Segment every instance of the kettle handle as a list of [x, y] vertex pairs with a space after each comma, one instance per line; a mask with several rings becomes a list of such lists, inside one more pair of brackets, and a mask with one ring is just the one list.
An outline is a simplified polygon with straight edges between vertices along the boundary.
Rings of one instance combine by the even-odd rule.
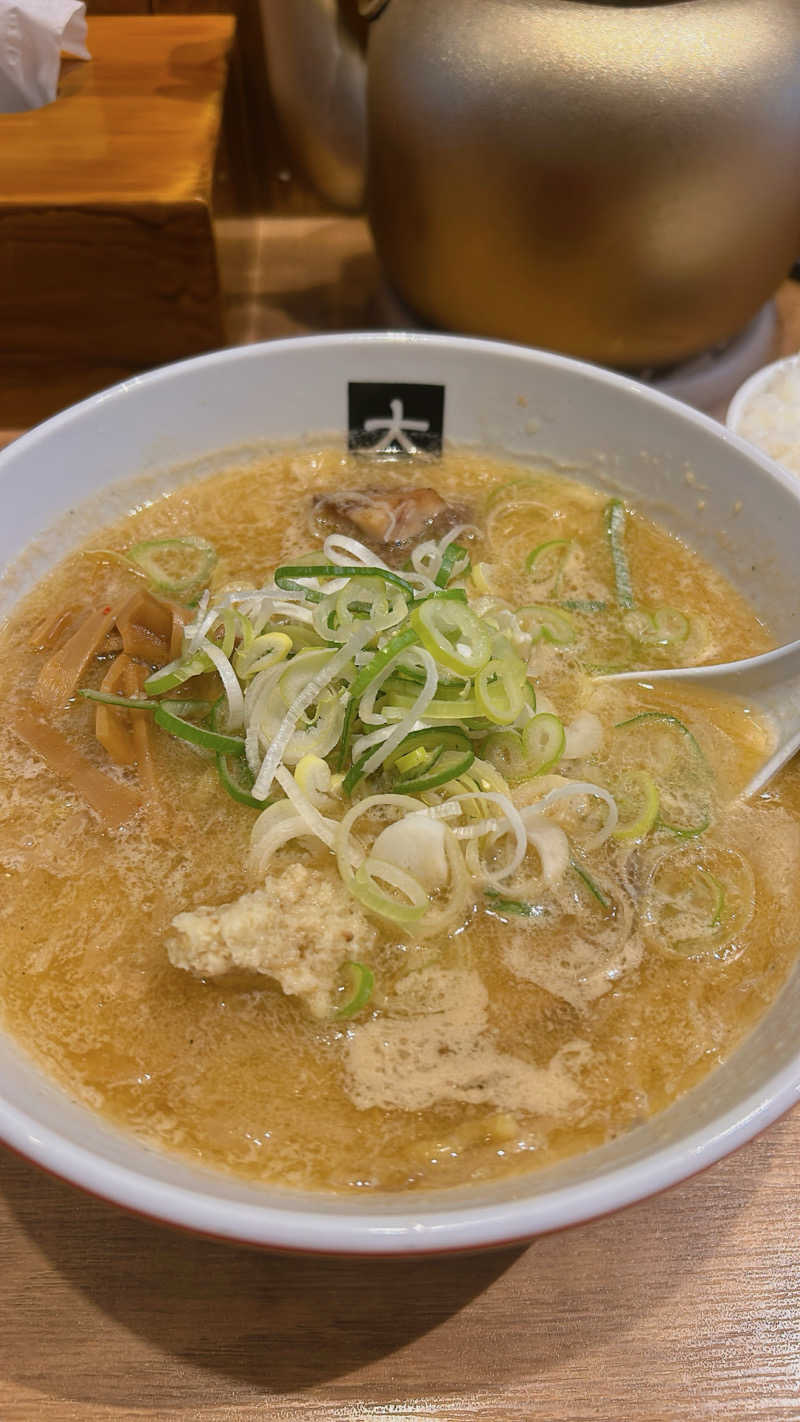
[[[320, 193], [338, 207], [353, 210], [363, 206], [366, 142], [366, 63], [360, 49], [340, 23], [335, 0], [260, 0], [271, 92], [289, 143]], [[376, 14], [389, 0], [364, 0]]]

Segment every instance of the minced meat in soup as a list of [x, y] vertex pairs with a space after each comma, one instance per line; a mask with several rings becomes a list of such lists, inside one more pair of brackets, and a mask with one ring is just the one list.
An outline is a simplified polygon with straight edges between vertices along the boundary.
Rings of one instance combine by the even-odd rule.
[[728, 583], [670, 536], [613, 499], [555, 475], [452, 452], [440, 461], [388, 461], [296, 450], [178, 488], [101, 533], [52, 572], [18, 608], [2, 633], [0, 859], [0, 993], [7, 1030], [76, 1098], [159, 1147], [251, 1179], [329, 1190], [449, 1185], [531, 1169], [608, 1140], [664, 1108], [727, 1056], [775, 997], [794, 961], [800, 904], [799, 774], [793, 766], [751, 804], [736, 797], [769, 747], [769, 731], [742, 707], [718, 698], [596, 679], [604, 671], [721, 661], [768, 649], [769, 635]]

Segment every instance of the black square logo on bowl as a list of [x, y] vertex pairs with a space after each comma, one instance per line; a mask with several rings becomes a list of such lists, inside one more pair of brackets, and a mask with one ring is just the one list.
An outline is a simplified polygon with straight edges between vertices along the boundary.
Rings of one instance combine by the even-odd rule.
[[378, 454], [409, 456], [419, 453], [440, 454], [442, 447], [445, 387], [441, 385], [368, 382], [348, 382], [348, 449]]

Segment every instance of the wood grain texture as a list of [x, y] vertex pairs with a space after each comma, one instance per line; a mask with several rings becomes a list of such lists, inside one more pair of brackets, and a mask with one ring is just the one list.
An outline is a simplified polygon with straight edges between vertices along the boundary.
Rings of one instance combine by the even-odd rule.
[[234, 22], [229, 16], [97, 17], [90, 20], [88, 39], [92, 60], [65, 65], [57, 101], [41, 109], [3, 116], [3, 143], [0, 149], [0, 198], [3, 203], [65, 205], [202, 201], [207, 199], [219, 121], [227, 53], [233, 36]]
[[[349, 1422], [353, 1419], [443, 1419], [447, 1422], [779, 1422], [800, 1420], [800, 1112], [796, 1111], [739, 1152], [691, 1181], [607, 1219], [539, 1240], [527, 1248], [468, 1258], [388, 1263], [277, 1257], [180, 1235], [92, 1200], [0, 1149], [0, 1418], [5, 1422], [140, 1422], [144, 1419], [215, 1422], [262, 1417], [289, 1422]], [[380, 324], [379, 277], [365, 224], [358, 219], [307, 219], [221, 223], [219, 241], [231, 337], [244, 341], [306, 330]], [[778, 294], [781, 351], [800, 349], [800, 286], [788, 282]]]
[[800, 1114], [693, 1181], [614, 1217], [505, 1253], [405, 1263], [354, 1262], [281, 1258], [179, 1236], [85, 1197], [0, 1153], [0, 1245], [4, 1262], [0, 1302], [0, 1416], [10, 1419], [201, 1418], [206, 1422], [256, 1415], [323, 1422], [360, 1417], [545, 1419], [549, 1422], [622, 1422], [796, 1418], [800, 1413], [800, 1271], [797, 1246], [800, 1176]]
[[142, 14], [152, 13], [153, 5], [153, 0], [86, 0], [86, 7], [88, 16], [101, 15]]
[[3, 117], [6, 140], [0, 149], [0, 426], [18, 419], [29, 424], [131, 372], [219, 346], [224, 338], [211, 209], [212, 180], [234, 20], [227, 16], [171, 17], [92, 18], [89, 27], [90, 62], [72, 64], [63, 76], [58, 101], [42, 109]]

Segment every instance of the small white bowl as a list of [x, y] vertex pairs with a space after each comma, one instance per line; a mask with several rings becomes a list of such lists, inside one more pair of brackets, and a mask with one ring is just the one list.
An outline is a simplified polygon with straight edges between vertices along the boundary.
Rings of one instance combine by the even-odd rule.
[[[731, 400], [726, 416], [726, 427], [747, 440], [776, 461], [800, 475], [800, 353], [778, 359], [758, 370], [741, 385]], [[777, 433], [765, 430], [763, 434], [749, 423], [756, 405], [776, 384], [782, 377], [793, 372], [798, 376], [798, 396], [789, 403], [784, 402], [784, 410], [793, 412], [790, 422], [790, 430], [793, 437], [789, 442], [782, 441]]]
[[[232, 349], [163, 369], [125, 383], [61, 414], [0, 454], [0, 567], [38, 539], [10, 585], [0, 586], [0, 612], [90, 527], [132, 505], [143, 476], [188, 463], [205, 472], [228, 463], [236, 449], [317, 436], [342, 441], [347, 424], [348, 381], [445, 386], [445, 438], [531, 461], [554, 460], [568, 476], [618, 490], [719, 565], [786, 641], [800, 636], [800, 483], [716, 422], [674, 400], [620, 376], [548, 353], [458, 337], [377, 333], [308, 338]], [[180, 1157], [161, 1154], [74, 1102], [0, 1032], [0, 1139], [38, 1164], [101, 1197], [166, 1222], [222, 1238], [283, 1249], [356, 1254], [415, 1254], [502, 1245], [581, 1222], [652, 1194], [704, 1168], [767, 1126], [800, 1097], [800, 975], [797, 971], [755, 1031], [725, 1064], [668, 1110], [603, 1147], [516, 1179], [453, 1189], [347, 1197], [263, 1187], [203, 1171]], [[377, 414], [389, 409], [385, 388]], [[57, 533], [43, 537], [58, 516]], [[136, 480], [119, 488], [108, 481]]]

